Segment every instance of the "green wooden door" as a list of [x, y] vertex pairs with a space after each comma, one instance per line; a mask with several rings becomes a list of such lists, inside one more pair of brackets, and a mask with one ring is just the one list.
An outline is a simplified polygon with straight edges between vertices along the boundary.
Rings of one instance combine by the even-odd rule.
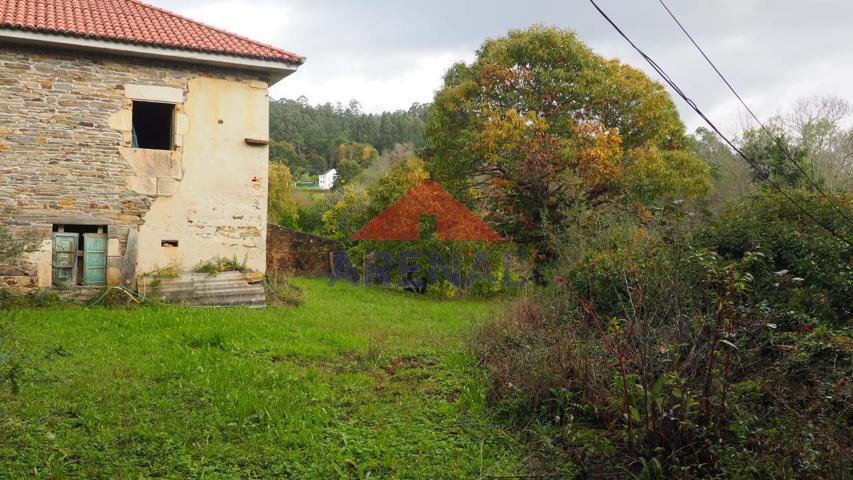
[[105, 285], [106, 281], [107, 249], [107, 238], [106, 234], [84, 233], [84, 285], [90, 286]]
[[74, 233], [53, 233], [53, 253], [52, 257], [53, 275], [53, 284], [59, 286], [70, 286], [75, 284], [77, 271], [76, 266], [78, 242], [78, 234]]

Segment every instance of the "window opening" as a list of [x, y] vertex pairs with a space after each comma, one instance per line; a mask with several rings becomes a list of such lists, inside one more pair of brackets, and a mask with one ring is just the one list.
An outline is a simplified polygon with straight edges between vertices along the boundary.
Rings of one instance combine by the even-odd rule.
[[173, 129], [175, 104], [134, 101], [132, 111], [132, 146], [136, 148], [162, 150], [173, 150]]

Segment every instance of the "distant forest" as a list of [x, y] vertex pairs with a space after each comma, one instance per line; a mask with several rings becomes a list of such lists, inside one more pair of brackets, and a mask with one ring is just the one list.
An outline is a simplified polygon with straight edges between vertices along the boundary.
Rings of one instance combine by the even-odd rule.
[[346, 161], [356, 168], [359, 163], [364, 169], [383, 151], [390, 151], [397, 145], [408, 145], [416, 149], [421, 147], [428, 105], [415, 103], [409, 109], [375, 114], [363, 112], [361, 105], [353, 99], [346, 107], [340, 103], [311, 105], [304, 96], [295, 100], [289, 99], [272, 100], [270, 104], [270, 160], [287, 164], [295, 180], [307, 179], [333, 168], [340, 168], [340, 163]]

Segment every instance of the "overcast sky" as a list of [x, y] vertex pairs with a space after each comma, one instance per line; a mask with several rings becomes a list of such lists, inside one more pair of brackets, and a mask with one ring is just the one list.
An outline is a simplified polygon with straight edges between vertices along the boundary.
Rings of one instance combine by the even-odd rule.
[[[605, 57], [614, 57], [646, 71], [657, 79], [640, 57], [605, 22], [587, 0], [425, 0], [416, 2], [400, 0], [147, 0], [153, 4], [230, 31], [304, 55], [309, 58], [300, 70], [271, 89], [273, 98], [306, 96], [311, 103], [360, 101], [367, 112], [408, 108], [413, 102], [430, 102], [446, 69], [456, 61], [471, 61], [476, 50], [486, 38], [498, 37], [515, 28], [523, 28], [536, 23], [574, 29], [582, 40]], [[766, 116], [779, 112], [799, 97], [833, 93], [853, 101], [853, 0], [666, 0], [673, 11], [759, 115]], [[648, 54], [654, 58], [708, 114], [729, 132], [736, 128], [742, 117], [735, 100], [655, 0], [599, 0], [599, 4]], [[680, 100], [675, 101], [691, 130], [701, 123]]]

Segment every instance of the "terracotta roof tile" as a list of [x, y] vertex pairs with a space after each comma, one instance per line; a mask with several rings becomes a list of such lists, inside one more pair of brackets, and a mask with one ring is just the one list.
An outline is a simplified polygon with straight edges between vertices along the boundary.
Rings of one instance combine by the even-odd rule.
[[303, 63], [304, 57], [209, 26], [136, 0], [0, 0], [0, 28], [9, 28], [106, 40], [211, 53], [216, 53], [294, 63]]

